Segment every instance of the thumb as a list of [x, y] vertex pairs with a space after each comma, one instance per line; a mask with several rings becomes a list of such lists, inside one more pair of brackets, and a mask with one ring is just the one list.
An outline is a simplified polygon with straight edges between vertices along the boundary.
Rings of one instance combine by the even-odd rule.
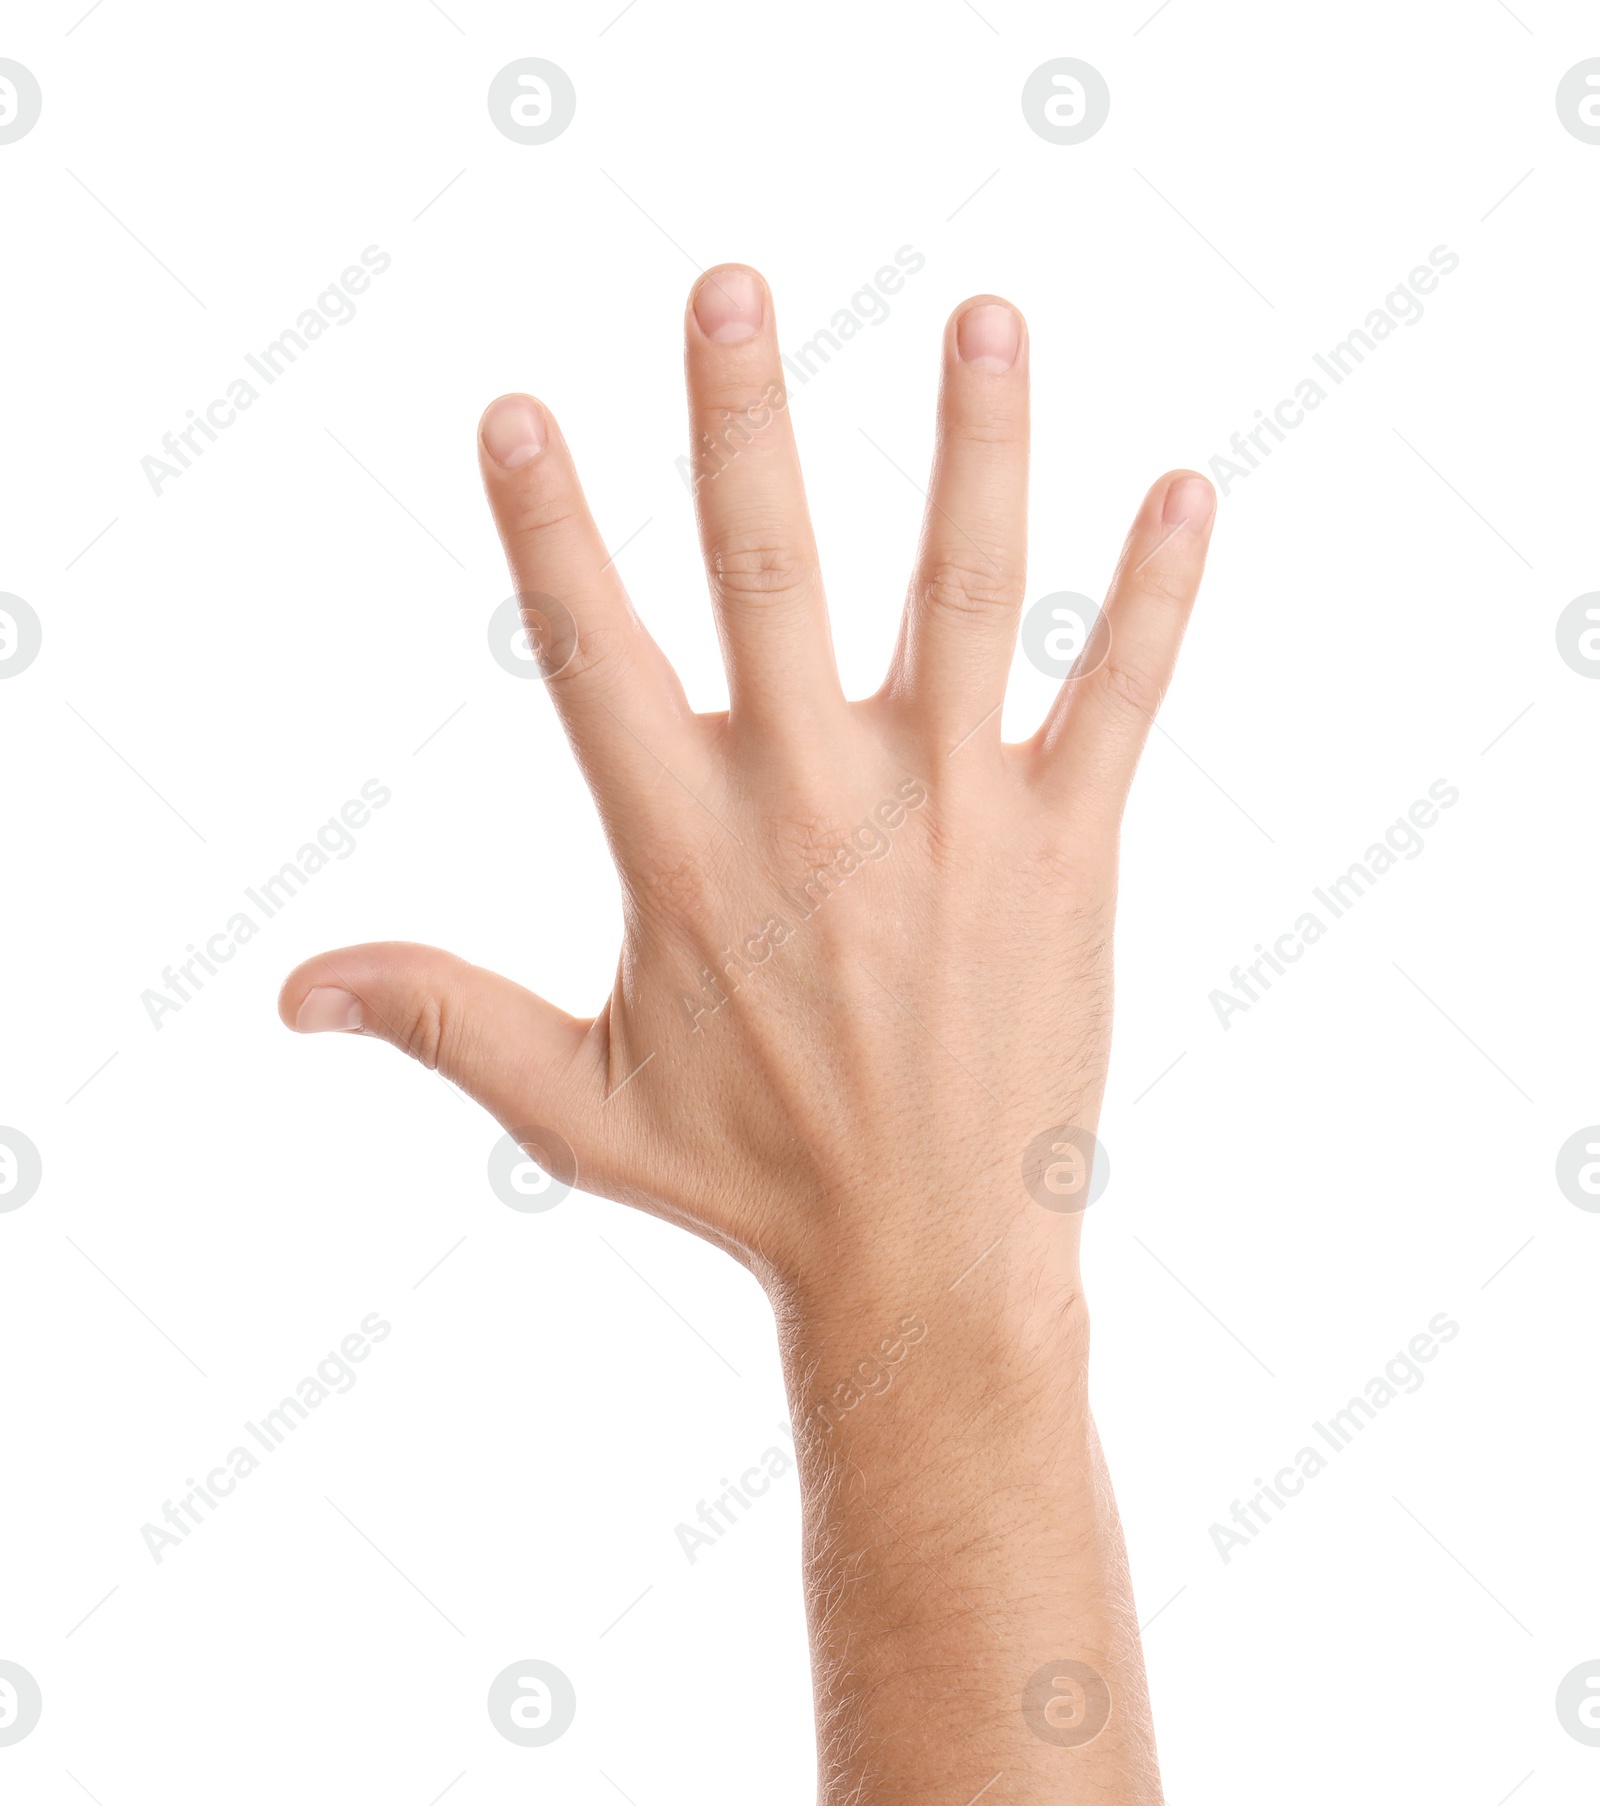
[[531, 1113], [543, 1120], [577, 1117], [584, 1084], [582, 1057], [589, 1026], [508, 979], [438, 949], [399, 941], [361, 945], [322, 954], [300, 965], [287, 979], [278, 999], [283, 1023], [301, 1033], [344, 1031], [386, 1040], [467, 1092], [509, 1128], [525, 1122]]

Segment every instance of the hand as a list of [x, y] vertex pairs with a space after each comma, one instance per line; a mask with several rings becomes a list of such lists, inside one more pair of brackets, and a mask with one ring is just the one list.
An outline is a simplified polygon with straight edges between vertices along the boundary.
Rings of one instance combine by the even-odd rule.
[[[1109, 1055], [1118, 822], [1141, 747], [1170, 676], [1205, 558], [1215, 500], [1204, 478], [1180, 472], [1156, 483], [1138, 514], [1108, 593], [1109, 655], [1063, 688], [1041, 729], [1020, 747], [1001, 744], [1000, 714], [1024, 590], [1028, 438], [1028, 339], [1020, 315], [993, 297], [967, 302], [946, 328], [938, 442], [921, 543], [889, 675], [877, 695], [853, 704], [841, 693], [765, 284], [734, 265], [701, 279], [685, 320], [698, 523], [731, 695], [728, 712], [697, 716], [629, 602], [589, 514], [559, 428], [536, 400], [507, 395], [483, 416], [479, 450], [486, 489], [549, 688], [600, 808], [623, 890], [625, 934], [614, 990], [593, 1020], [577, 1020], [506, 979], [429, 949], [391, 942], [349, 948], [308, 961], [288, 978], [279, 1008], [292, 1027], [349, 1029], [396, 1044], [479, 1099], [514, 1135], [536, 1124], [571, 1146], [581, 1187], [681, 1222], [746, 1262], [768, 1288], [783, 1324], [797, 1419], [816, 1445], [808, 1489], [848, 1446], [812, 1417], [832, 1382], [908, 1313], [942, 1311], [927, 1339], [1022, 1385], [1041, 1349], [1083, 1351], [1076, 1239], [1082, 1210], [1042, 1208], [1023, 1181], [1023, 1158], [1044, 1130], [1095, 1130]], [[894, 1447], [870, 1456], [885, 1477], [967, 1385], [953, 1367]], [[1076, 1446], [1089, 1489], [1097, 1454], [1073, 1384], [1050, 1427]], [[1098, 1659], [1117, 1667], [1136, 1743], [1138, 1663], [1108, 1631]], [[1046, 1640], [995, 1679], [997, 1699], [1065, 1650]], [[950, 1289], [981, 1258], [981, 1276]]]
[[555, 701], [600, 807], [624, 893], [625, 935], [614, 991], [592, 1021], [576, 1020], [505, 979], [428, 949], [389, 943], [348, 948], [304, 964], [287, 980], [280, 1009], [291, 1026], [348, 1028], [393, 1042], [479, 1099], [507, 1129], [553, 1128], [574, 1150], [580, 1185], [688, 1225], [748, 1262], [768, 1285], [805, 1294], [886, 1262], [955, 1274], [998, 1232], [1024, 1224], [1040, 1259], [1061, 1264], [1063, 1219], [1033, 1207], [1018, 1174], [1029, 1141], [1054, 1124], [1094, 1128], [1107, 1067], [1117, 826], [1138, 753], [1171, 672], [1204, 557], [1214, 497], [1200, 476], [1165, 477], [1146, 498], [1110, 590], [1111, 654], [1094, 674], [1068, 684], [1031, 742], [1002, 746], [999, 719], [1024, 587], [1029, 355], [1021, 318], [999, 300], [968, 302], [948, 327], [937, 452], [921, 546], [890, 674], [877, 696], [851, 704], [840, 691], [766, 287], [750, 270], [723, 267], [701, 281], [686, 321], [692, 442], [724, 448], [704, 459], [696, 496], [706, 566], [729, 676], [730, 710], [698, 717], [630, 604], [588, 511], [559, 429], [537, 401], [510, 395], [488, 409], [479, 440], [485, 486]]

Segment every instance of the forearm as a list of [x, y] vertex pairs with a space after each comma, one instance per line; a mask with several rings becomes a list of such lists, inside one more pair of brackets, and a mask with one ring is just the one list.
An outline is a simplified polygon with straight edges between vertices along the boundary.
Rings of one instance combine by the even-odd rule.
[[954, 1291], [891, 1283], [821, 1322], [787, 1314], [782, 1333], [804, 1496], [804, 1561], [818, 1721], [821, 1806], [885, 1806], [936, 1801], [965, 1806], [979, 1795], [1016, 1806], [1079, 1801], [1147, 1806], [1161, 1797], [1126, 1561], [1111, 1489], [1087, 1403], [1087, 1317], [1074, 1287], [1012, 1272], [999, 1254]]

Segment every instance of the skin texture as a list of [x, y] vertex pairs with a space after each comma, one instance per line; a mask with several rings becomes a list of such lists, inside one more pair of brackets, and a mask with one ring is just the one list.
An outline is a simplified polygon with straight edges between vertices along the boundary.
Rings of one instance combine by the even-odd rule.
[[279, 1001], [286, 1024], [383, 1038], [448, 1076], [557, 1168], [572, 1154], [581, 1187], [682, 1223], [746, 1263], [769, 1292], [778, 1324], [800, 1460], [821, 1783], [825, 1806], [937, 1801], [1146, 1803], [1161, 1798], [1127, 1563], [1085, 1391], [1089, 1332], [1078, 1267], [1080, 1208], [1043, 1207], [1024, 1180], [1024, 1155], [1044, 1130], [1096, 1128], [1109, 1058], [1117, 846], [1122, 805], [1198, 588], [1214, 511], [1211, 486], [1191, 472], [1161, 478], [1142, 505], [1107, 593], [1110, 655], [1066, 685], [1033, 740], [1002, 745], [998, 721], [1025, 587], [1029, 338], [1020, 315], [993, 296], [966, 302], [947, 326], [930, 499], [895, 656], [881, 691], [861, 703], [842, 696], [784, 389], [771, 296], [755, 272], [726, 265], [700, 279], [685, 319], [697, 514], [732, 701], [727, 713], [696, 716], [609, 564], [555, 421], [525, 395], [493, 403], [479, 430], [483, 479], [553, 699], [600, 808], [622, 889], [625, 937], [613, 991], [594, 1020], [577, 1020], [506, 979], [429, 948], [390, 942], [344, 949], [298, 967]]

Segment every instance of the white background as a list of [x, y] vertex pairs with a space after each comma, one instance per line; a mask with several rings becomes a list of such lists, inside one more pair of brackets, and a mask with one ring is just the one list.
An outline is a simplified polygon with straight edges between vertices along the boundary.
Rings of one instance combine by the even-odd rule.
[[[589, 1014], [610, 985], [619, 912], [599, 832], [545, 695], [490, 660], [484, 625], [509, 586], [478, 486], [472, 433], [488, 398], [527, 387], [556, 409], [633, 594], [702, 707], [723, 694], [684, 482], [680, 311], [697, 266], [739, 257], [769, 275], [792, 350], [909, 244], [927, 266], [794, 400], [848, 687], [877, 687], [917, 531], [927, 461], [941, 322], [968, 293], [999, 290], [1029, 314], [1036, 395], [1031, 592], [1101, 589], [1138, 496], [1161, 470], [1221, 454], [1440, 244], [1461, 267], [1222, 507], [1202, 602], [1125, 828], [1118, 1037], [1102, 1131], [1115, 1176], [1087, 1225], [1095, 1394], [1130, 1546], [1172, 1799], [1592, 1801], [1600, 1760], [1556, 1722], [1560, 1677], [1600, 1654], [1593, 1427], [1599, 1225], [1555, 1187], [1557, 1147], [1600, 1115], [1594, 1044], [1595, 684], [1556, 656], [1555, 615], [1595, 586], [1595, 214], [1600, 152], [1561, 129], [1553, 92], [1600, 32], [1576, 0], [1315, 6], [1146, 0], [771, 5], [645, 0], [534, 8], [477, 0], [254, 6], [10, 0], [0, 45], [43, 85], [41, 124], [0, 152], [3, 348], [0, 582], [43, 618], [43, 655], [0, 693], [5, 849], [0, 1115], [42, 1150], [41, 1190], [0, 1224], [4, 1471], [0, 1654], [39, 1678], [45, 1718], [0, 1758], [0, 1796], [30, 1805], [227, 1800], [805, 1802], [814, 1786], [793, 1474], [691, 1568], [674, 1527], [773, 1446], [786, 1413], [765, 1299], [731, 1261], [673, 1229], [587, 1197], [519, 1216], [485, 1182], [494, 1125], [441, 1081], [379, 1046], [291, 1038], [273, 1009], [282, 975], [317, 949], [390, 935], [442, 943]], [[392, 1337], [201, 1529], [157, 1567], [139, 1532], [374, 1309]], [[1273, 992], [1223, 1030], [1207, 996], [1442, 777], [1461, 800]], [[373, 777], [394, 800], [205, 990], [155, 1030], [140, 995]], [[1271, 1527], [1224, 1565], [1208, 1532], [1441, 1310], [1460, 1336]], [[373, 243], [394, 259], [358, 306], [157, 498], [139, 465]], [[1044, 143], [1018, 105], [1029, 71], [1063, 54], [1090, 60], [1111, 84], [1110, 123], [1082, 146]], [[531, 54], [560, 63], [579, 94], [572, 129], [531, 149], [493, 129], [484, 96], [502, 65]], [[530, 1655], [574, 1678], [578, 1721], [547, 1749], [517, 1749], [488, 1722], [488, 1681]], [[1029, 733], [1052, 686], [1021, 663], [1006, 724]]]

